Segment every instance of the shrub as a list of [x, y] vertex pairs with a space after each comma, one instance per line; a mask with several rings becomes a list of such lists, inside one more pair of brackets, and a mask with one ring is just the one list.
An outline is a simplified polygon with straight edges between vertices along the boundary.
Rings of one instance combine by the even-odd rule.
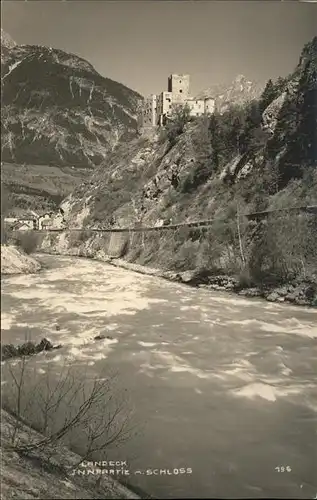
[[167, 120], [165, 128], [166, 136], [169, 141], [171, 145], [175, 145], [178, 137], [184, 132], [184, 128], [186, 124], [190, 121], [190, 111], [188, 106], [180, 106], [175, 108], [174, 112], [171, 118]]
[[214, 234], [210, 227], [208, 230], [204, 232], [202, 241], [199, 247], [196, 263], [198, 268], [206, 268], [213, 272], [217, 272], [222, 271], [221, 266], [221, 257], [223, 253], [223, 247], [221, 243], [214, 236]]
[[93, 234], [93, 231], [88, 229], [84, 230], [83, 229], [80, 233], [79, 231], [79, 236], [78, 236], [80, 241], [85, 242], [91, 238]]
[[254, 282], [250, 273], [250, 271], [248, 267], [242, 269], [238, 275], [238, 283], [240, 288], [247, 288], [253, 285], [255, 283]]
[[31, 253], [35, 252], [38, 247], [39, 243], [39, 235], [35, 232], [31, 230], [28, 231], [20, 232], [16, 234], [15, 239], [15, 244], [20, 248], [27, 254], [31, 254]]
[[190, 240], [187, 240], [180, 246], [174, 258], [174, 269], [181, 271], [190, 270], [196, 268], [196, 263], [197, 255], [199, 248], [199, 242], [197, 241], [194, 242]]
[[276, 283], [288, 281], [295, 278], [305, 278], [312, 275], [317, 272], [317, 261], [316, 257], [317, 237], [317, 220], [316, 216], [289, 213], [285, 215], [271, 215], [266, 221], [259, 224], [256, 233], [250, 246], [249, 266], [251, 275], [257, 282], [267, 281]]
[[6, 188], [2, 183], [1, 186], [1, 244], [7, 244], [10, 237], [12, 231], [8, 231], [10, 230], [6, 227], [4, 220], [5, 218], [8, 214], [12, 206], [12, 205], [9, 194]]
[[9, 239], [9, 231], [5, 224], [4, 219], [5, 218], [1, 216], [1, 244], [7, 244], [7, 243]]
[[107, 245], [108, 248], [109, 240], [105, 241], [105, 235], [103, 235], [99, 233], [95, 233], [95, 236], [92, 241], [91, 247], [93, 251], [97, 253], [98, 252], [105, 249]]
[[82, 231], [72, 230], [74, 231], [70, 231], [68, 235], [69, 246], [72, 247], [79, 247], [81, 244], [83, 240], [82, 239]]

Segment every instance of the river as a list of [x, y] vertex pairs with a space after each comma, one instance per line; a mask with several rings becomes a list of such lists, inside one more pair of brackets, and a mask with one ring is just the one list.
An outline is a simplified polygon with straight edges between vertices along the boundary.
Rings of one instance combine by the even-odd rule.
[[[44, 372], [48, 362], [58, 368], [64, 358], [96, 375], [105, 369], [119, 371], [120, 385], [126, 389], [135, 409], [135, 420], [140, 424], [140, 432], [121, 448], [112, 450], [110, 459], [128, 461], [128, 480], [158, 498], [315, 498], [317, 493], [317, 325], [317, 310], [244, 298], [235, 295], [192, 288], [154, 277], [141, 275], [100, 262], [72, 257], [39, 255], [46, 269], [35, 275], [6, 277], [2, 281], [2, 343], [23, 343], [26, 333], [34, 342], [46, 337], [63, 346], [60, 350], [37, 356], [38, 373]], [[112, 337], [104, 340], [93, 340], [99, 334]]]

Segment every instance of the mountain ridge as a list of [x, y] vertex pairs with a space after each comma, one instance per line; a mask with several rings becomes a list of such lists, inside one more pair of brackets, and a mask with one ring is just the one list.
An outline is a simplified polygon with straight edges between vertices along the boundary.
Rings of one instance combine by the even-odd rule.
[[217, 111], [222, 112], [226, 111], [234, 101], [238, 105], [244, 105], [253, 100], [259, 98], [264, 89], [264, 85], [257, 82], [254, 82], [248, 79], [242, 74], [238, 74], [231, 82], [215, 84], [200, 92], [196, 96], [197, 99], [214, 98]]
[[[106, 160], [107, 156], [120, 141], [128, 141], [135, 136], [137, 129], [136, 113], [142, 99], [141, 95], [120, 83], [100, 75], [85, 59], [58, 49], [35, 45], [18, 45], [2, 29], [1, 34], [2, 52], [1, 75], [2, 105], [1, 109], [2, 183], [9, 195], [13, 212], [19, 212], [25, 208], [40, 210], [51, 210], [57, 207], [58, 202], [69, 193], [79, 180], [89, 176], [94, 168]], [[49, 167], [53, 171], [48, 175]]]
[[2, 127], [3, 141], [2, 154], [5, 161], [39, 164], [48, 163], [56, 166], [77, 165], [81, 167], [92, 167], [100, 163], [121, 138], [126, 139], [136, 133], [136, 111], [142, 96], [122, 84], [101, 76], [89, 62], [75, 55], [56, 49], [34, 45], [10, 45], [2, 65]]

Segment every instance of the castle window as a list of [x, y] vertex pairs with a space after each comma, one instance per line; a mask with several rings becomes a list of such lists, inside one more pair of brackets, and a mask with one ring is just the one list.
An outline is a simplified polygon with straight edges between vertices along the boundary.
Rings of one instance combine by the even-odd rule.
[[180, 89], [179, 92], [182, 93], [182, 89]]

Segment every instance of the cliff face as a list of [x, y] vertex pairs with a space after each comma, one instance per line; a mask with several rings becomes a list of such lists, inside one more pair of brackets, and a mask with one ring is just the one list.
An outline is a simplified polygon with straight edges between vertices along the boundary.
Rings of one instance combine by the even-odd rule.
[[1, 40], [4, 50], [2, 61], [2, 159], [19, 163], [62, 166], [66, 165], [84, 168], [92, 168], [101, 163], [106, 157], [108, 152], [121, 140], [126, 140], [136, 133], [136, 109], [141, 98], [139, 94], [119, 83], [99, 75], [89, 63], [79, 57], [59, 50], [41, 46], [15, 45], [2, 31]]
[[317, 36], [313, 40], [304, 47], [299, 63], [296, 69], [289, 79], [285, 91], [283, 102], [277, 114], [277, 121], [272, 139], [268, 143], [267, 150], [269, 158], [278, 163], [280, 172], [284, 182], [288, 182], [291, 178], [301, 178], [303, 174], [308, 167], [317, 168]]

